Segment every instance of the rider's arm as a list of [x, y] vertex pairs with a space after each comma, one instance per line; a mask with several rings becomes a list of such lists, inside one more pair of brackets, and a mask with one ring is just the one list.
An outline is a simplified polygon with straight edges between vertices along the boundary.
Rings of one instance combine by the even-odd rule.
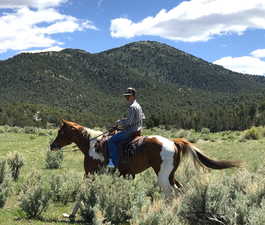
[[128, 117], [124, 119], [117, 121], [118, 125], [119, 126], [123, 128], [124, 129], [128, 128], [132, 126], [134, 124], [136, 111], [135, 108], [131, 107], [129, 107], [128, 112]]

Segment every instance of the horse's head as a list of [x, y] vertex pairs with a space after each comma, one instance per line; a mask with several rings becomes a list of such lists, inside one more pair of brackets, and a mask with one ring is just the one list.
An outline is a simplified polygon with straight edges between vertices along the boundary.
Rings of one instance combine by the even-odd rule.
[[62, 120], [62, 123], [60, 127], [57, 135], [55, 139], [51, 145], [50, 144], [50, 148], [53, 152], [53, 150], [57, 150], [76, 141], [76, 140], [81, 133], [80, 131], [82, 128], [81, 126], [73, 122]]

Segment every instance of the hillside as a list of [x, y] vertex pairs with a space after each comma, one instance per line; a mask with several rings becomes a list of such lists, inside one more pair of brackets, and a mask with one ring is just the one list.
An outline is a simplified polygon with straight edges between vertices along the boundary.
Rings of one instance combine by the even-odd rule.
[[[265, 78], [236, 73], [210, 63], [169, 46], [156, 42], [144, 41], [137, 42], [96, 54], [92, 54], [78, 49], [66, 49], [59, 52], [31, 53], [23, 53], [4, 61], [0, 61], [0, 108], [0, 124], [21, 125], [39, 125], [44, 126], [49, 122], [56, 122], [63, 117], [85, 123], [91, 126], [100, 125], [108, 125], [123, 115], [126, 110], [126, 103], [121, 94], [127, 86], [134, 86], [139, 91], [139, 99], [148, 118], [147, 122], [148, 126], [164, 124], [187, 128], [194, 128], [209, 127], [213, 130], [234, 129], [243, 129], [253, 124], [263, 123], [263, 109], [260, 105], [263, 101], [265, 86]], [[229, 117], [229, 122], [218, 127], [217, 120], [222, 121]], [[40, 118], [39, 122], [31, 118], [37, 114]], [[243, 117], [247, 117], [243, 123], [239, 122]], [[241, 117], [237, 118], [239, 113]]]
[[99, 54], [100, 55], [108, 56], [120, 64], [136, 70], [147, 77], [151, 78], [155, 78], [160, 81], [173, 83], [179, 86], [190, 88], [197, 88], [209, 91], [216, 92], [234, 93], [243, 92], [252, 92], [257, 89], [265, 87], [261, 83], [265, 81], [263, 77], [257, 80], [255, 76], [246, 75], [230, 71], [218, 65], [213, 64], [164, 44], [158, 42], [144, 41], [129, 44], [125, 46], [107, 51]]

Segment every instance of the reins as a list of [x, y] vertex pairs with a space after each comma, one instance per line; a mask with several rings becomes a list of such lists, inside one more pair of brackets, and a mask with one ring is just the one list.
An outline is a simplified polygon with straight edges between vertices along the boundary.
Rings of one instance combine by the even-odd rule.
[[[97, 139], [99, 137], [109, 133], [112, 131], [119, 130], [117, 126], [113, 126], [110, 130], [108, 130], [97, 136], [90, 139], [88, 140], [91, 141]], [[138, 121], [131, 125], [129, 126], [131, 127], [137, 124], [139, 124], [137, 123], [141, 120]]]
[[75, 152], [80, 150], [78, 149], [74, 149], [70, 150], [59, 150], [62, 152]]
[[66, 147], [64, 148], [66, 149], [63, 148], [58, 151], [63, 152], [74, 152], [79, 151], [79, 149], [76, 145], [71, 147], [73, 149], [68, 149], [69, 147], [70, 146]]
[[99, 135], [88, 140], [91, 141], [98, 139], [97, 138], [106, 134], [110, 132], [109, 130], [107, 131], [106, 131]]

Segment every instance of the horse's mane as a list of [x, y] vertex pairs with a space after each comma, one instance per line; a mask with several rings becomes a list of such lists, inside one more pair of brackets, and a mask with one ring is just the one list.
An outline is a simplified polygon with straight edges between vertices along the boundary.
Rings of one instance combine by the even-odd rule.
[[65, 120], [62, 120], [63, 124], [66, 124], [68, 126], [73, 127], [77, 129], [81, 132], [83, 136], [89, 138], [93, 138], [98, 136], [102, 134], [104, 132], [98, 131], [100, 130], [95, 130], [85, 127], [74, 122], [69, 121]]
[[102, 134], [103, 132], [96, 130], [91, 129], [86, 127], [83, 127], [83, 132], [82, 130], [83, 135], [89, 137], [89, 138], [93, 138], [98, 136]]

